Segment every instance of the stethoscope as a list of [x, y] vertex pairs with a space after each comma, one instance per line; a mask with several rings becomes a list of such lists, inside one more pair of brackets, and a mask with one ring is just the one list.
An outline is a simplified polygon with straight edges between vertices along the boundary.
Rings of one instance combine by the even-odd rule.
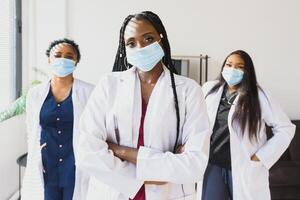
[[231, 94], [229, 98], [228, 98], [226, 94], [224, 95], [226, 96], [220, 99], [229, 105], [233, 105], [234, 100], [232, 99], [235, 99], [236, 95], [237, 97], [237, 92], [233, 93], [235, 94]]

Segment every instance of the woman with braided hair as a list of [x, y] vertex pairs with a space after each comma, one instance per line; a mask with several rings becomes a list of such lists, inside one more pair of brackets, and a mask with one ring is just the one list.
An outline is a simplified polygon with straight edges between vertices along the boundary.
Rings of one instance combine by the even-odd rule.
[[125, 20], [120, 30], [119, 44], [113, 69], [114, 72], [104, 77], [93, 92], [81, 119], [80, 126], [81, 134], [78, 151], [77, 166], [90, 175], [91, 179], [89, 188], [88, 199], [119, 200], [139, 200], [194, 199], [196, 195], [195, 182], [201, 182], [208, 161], [209, 141], [211, 131], [203, 95], [200, 86], [193, 80], [177, 75], [171, 60], [171, 51], [166, 31], [159, 17], [150, 11], [145, 11], [134, 15], [129, 15]]

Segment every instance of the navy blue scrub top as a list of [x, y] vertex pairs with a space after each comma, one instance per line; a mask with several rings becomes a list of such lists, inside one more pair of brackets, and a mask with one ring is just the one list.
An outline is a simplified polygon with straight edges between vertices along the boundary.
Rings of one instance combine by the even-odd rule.
[[41, 109], [40, 114], [41, 136], [40, 143], [43, 148], [41, 149], [42, 159], [44, 170], [44, 184], [61, 187], [70, 186], [74, 185], [75, 181], [75, 161], [73, 149], [73, 124], [74, 122], [73, 113], [72, 90], [66, 99], [58, 103], [55, 99], [50, 89]]

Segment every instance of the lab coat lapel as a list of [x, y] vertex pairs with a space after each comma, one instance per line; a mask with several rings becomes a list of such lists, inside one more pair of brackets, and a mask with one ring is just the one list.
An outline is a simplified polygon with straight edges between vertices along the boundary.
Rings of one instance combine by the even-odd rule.
[[79, 85], [80, 84], [78, 80], [76, 79], [74, 79], [74, 81], [72, 89], [72, 93], [73, 111], [73, 117], [74, 121], [73, 126], [73, 147], [77, 147], [78, 137], [78, 127], [79, 117], [84, 107], [83, 102], [79, 101], [81, 100], [80, 96]]
[[234, 121], [232, 123], [234, 113], [236, 109], [236, 108], [240, 95], [238, 94], [233, 103], [231, 107], [230, 111], [228, 115], [228, 125], [231, 135], [229, 136], [233, 138], [233, 141], [230, 142], [233, 143], [236, 148], [237, 146], [237, 145], [242, 148], [245, 152], [247, 152], [245, 142], [248, 138], [247, 134], [247, 127], [244, 132], [244, 133], [242, 132], [241, 127], [238, 123]]
[[[159, 132], [161, 130], [160, 125], [161, 122], [170, 123], [175, 123], [172, 127], [176, 127], [176, 119], [171, 120], [172, 117], [176, 118], [176, 113], [174, 105], [174, 99], [170, 74], [170, 70], [163, 66], [163, 71], [156, 84], [153, 90], [148, 103], [147, 110], [144, 123], [144, 137], [145, 145], [151, 147], [155, 139], [155, 143], [161, 142], [163, 141]], [[181, 100], [180, 96], [181, 94], [177, 86], [184, 83], [184, 81], [177, 79], [175, 73], [174, 75], [175, 85], [176, 87], [180, 110], [181, 112]], [[169, 112], [167, 116], [171, 117], [167, 120], [162, 114], [167, 113], [165, 112]], [[174, 113], [171, 112], [174, 111]]]
[[128, 70], [120, 77], [118, 85], [119, 85], [116, 100], [117, 103], [115, 111], [114, 111], [116, 114], [120, 137], [121, 139], [121, 144], [123, 145], [136, 146], [132, 143], [135, 138], [133, 138], [133, 124], [134, 116], [138, 116], [140, 114], [132, 112], [139, 112], [139, 109], [134, 109], [134, 105], [139, 98], [137, 97], [138, 95], [139, 94], [135, 93], [136, 81], [136, 74], [134, 66], [133, 68], [132, 68]]
[[236, 107], [239, 98], [239, 94], [235, 99], [232, 105], [228, 114], [228, 126], [230, 134], [230, 143], [231, 153], [232, 157], [236, 159], [233, 159], [232, 162], [232, 166], [236, 166], [235, 162], [240, 162], [240, 160], [239, 158], [243, 152], [243, 147], [241, 144], [241, 140], [242, 135], [238, 134], [240, 133], [239, 128], [240, 130], [240, 126], [236, 122], [232, 122], [233, 115], [235, 111]]
[[[34, 126], [33, 129], [40, 133], [40, 121], [39, 117], [40, 115], [40, 111], [45, 100], [49, 92], [50, 86], [50, 78], [49, 80], [43, 83], [40, 84], [42, 84], [37, 96], [36, 97], [36, 106], [34, 110], [33, 116], [31, 116], [35, 119], [33, 121], [38, 123], [31, 124]], [[38, 142], [40, 138], [40, 135], [38, 135]]]
[[[159, 136], [158, 131], [159, 133], [159, 129], [155, 126], [157, 123], [157, 121], [160, 122], [160, 120], [165, 120], [160, 118], [160, 114], [158, 114], [164, 111], [161, 111], [169, 105], [165, 105], [165, 103], [168, 103], [168, 98], [166, 95], [167, 91], [163, 90], [162, 88], [164, 87], [164, 83], [166, 83], [165, 77], [166, 77], [165, 71], [164, 70], [159, 78], [152, 91], [150, 98], [148, 102], [147, 109], [144, 121], [144, 141], [146, 146], [150, 147], [154, 139], [157, 139]], [[152, 134], [155, 133], [155, 136]]]
[[215, 123], [217, 113], [220, 102], [224, 88], [224, 85], [220, 87], [219, 88], [216, 95], [209, 95], [205, 98], [214, 98], [208, 102], [212, 102], [213, 106], [212, 105], [208, 105], [208, 113], [210, 113], [209, 116], [212, 128], [211, 126], [212, 129]]

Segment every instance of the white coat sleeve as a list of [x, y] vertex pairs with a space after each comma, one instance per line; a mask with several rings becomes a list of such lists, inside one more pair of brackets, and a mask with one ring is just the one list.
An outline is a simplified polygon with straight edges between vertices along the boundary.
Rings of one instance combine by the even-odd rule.
[[146, 147], [140, 147], [139, 150], [137, 160], [137, 178], [142, 180], [170, 182], [176, 184], [195, 183], [202, 179], [208, 162], [209, 146], [209, 141], [211, 133], [207, 111], [202, 91], [199, 85], [195, 83], [186, 96], [186, 112], [184, 121], [182, 129], [182, 140], [185, 145], [185, 149], [183, 153], [179, 154], [175, 154], [171, 152], [162, 152]]
[[107, 108], [108, 110], [107, 88], [105, 84], [107, 79], [103, 79], [93, 91], [82, 115], [80, 120], [79, 127], [80, 134], [79, 143], [77, 150], [77, 156], [76, 163], [77, 167], [95, 178], [99, 181], [111, 187], [129, 197], [133, 198], [144, 182], [136, 180], [136, 169], [135, 165], [125, 161], [124, 162], [114, 156], [112, 151], [108, 149], [108, 146], [106, 142], [107, 135], [105, 118]]
[[266, 124], [272, 128], [273, 137], [268, 140], [256, 153], [256, 155], [264, 165], [269, 170], [272, 166], [280, 157], [288, 147], [295, 133], [295, 125], [293, 125], [287, 116], [283, 111], [278, 103], [273, 100], [269, 95], [263, 94], [261, 91], [260, 98], [262, 114], [263, 119]]

